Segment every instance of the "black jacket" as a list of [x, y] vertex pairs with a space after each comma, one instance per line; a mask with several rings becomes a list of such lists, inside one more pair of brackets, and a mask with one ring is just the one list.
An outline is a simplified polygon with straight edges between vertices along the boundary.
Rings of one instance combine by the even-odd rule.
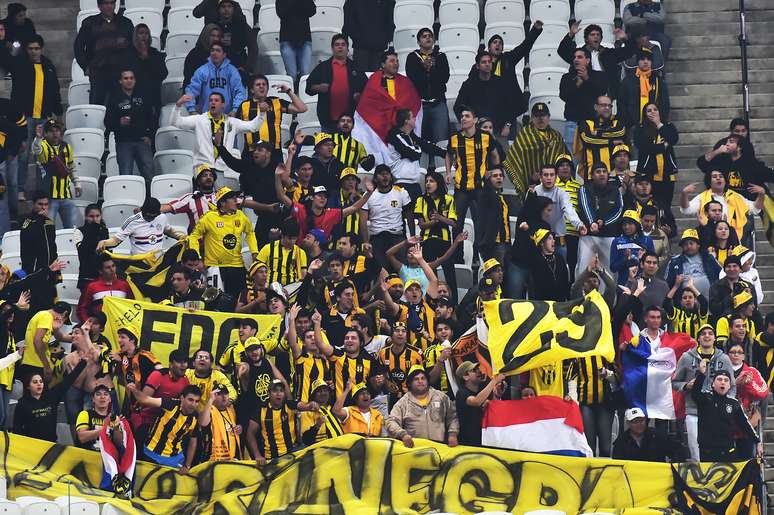
[[623, 198], [619, 186], [619, 180], [612, 178], [602, 188], [598, 188], [592, 181], [587, 181], [578, 191], [579, 216], [587, 227], [599, 220], [603, 221], [604, 225], [595, 236], [606, 237], [615, 237], [621, 234], [620, 222], [623, 211]]
[[[24, 54], [12, 59], [11, 69], [12, 81], [11, 99], [12, 103], [29, 117], [33, 115], [36, 86], [36, 78], [35, 65]], [[54, 115], [59, 116], [63, 114], [60, 92], [60, 86], [57, 76], [57, 71], [53, 63], [46, 57], [42, 55], [40, 64], [43, 72], [43, 84], [42, 107], [39, 118], [44, 118]]]
[[316, 7], [313, 0], [276, 0], [275, 5], [277, 14], [281, 21], [279, 37], [281, 42], [289, 42], [296, 48], [301, 47], [304, 42], [311, 41], [311, 35], [309, 19], [316, 14]]
[[[511, 251], [511, 261], [515, 264], [524, 268], [528, 268], [529, 263], [534, 251], [535, 247], [534, 243], [531, 238], [532, 234], [539, 229], [545, 229], [551, 231], [550, 225], [541, 218], [541, 212], [545, 204], [549, 200], [545, 197], [540, 197], [529, 190], [525, 196], [524, 201], [516, 222], [516, 227], [512, 236], [513, 240]], [[521, 223], [525, 223], [529, 226], [527, 230], [520, 229]]]
[[478, 117], [486, 116], [492, 119], [495, 132], [499, 133], [505, 123], [513, 119], [514, 112], [513, 105], [513, 94], [508, 83], [503, 78], [492, 75], [489, 80], [481, 80], [477, 73], [464, 81], [461, 87], [454, 105], [454, 113], [459, 117], [459, 111], [462, 106], [468, 106], [474, 109]]
[[231, 22], [214, 21], [220, 28], [225, 37], [225, 40], [229, 40], [230, 44], [224, 48], [231, 63], [238, 68], [244, 68], [247, 64], [247, 47], [250, 36], [251, 27], [249, 27], [245, 21], [232, 16]]
[[[627, 41], [621, 46], [617, 46], [613, 48], [609, 48], [602, 46], [599, 50], [599, 59], [602, 70], [607, 77], [607, 89], [613, 98], [617, 98], [621, 70], [619, 65], [636, 53], [636, 45]], [[568, 35], [565, 35], [558, 47], [557, 53], [562, 59], [571, 65], [574, 51], [577, 47], [575, 40]]]
[[567, 301], [570, 296], [570, 286], [568, 265], [562, 255], [556, 252], [550, 257], [543, 256], [537, 247], [533, 245], [534, 252], [529, 263], [529, 275], [528, 288], [530, 300]]
[[22, 269], [29, 274], [42, 269], [47, 269], [50, 264], [57, 259], [56, 232], [54, 221], [46, 216], [30, 213], [22, 224], [20, 235]]
[[476, 244], [482, 247], [490, 247], [496, 244], [496, 238], [503, 225], [503, 207], [500, 200], [500, 195], [488, 181], [487, 181], [480, 193], [478, 205], [483, 207], [479, 211], [478, 222], [475, 228], [476, 234]]
[[222, 146], [218, 148], [219, 155], [223, 158], [226, 165], [233, 170], [239, 173], [240, 188], [244, 194], [252, 196], [255, 201], [263, 203], [274, 203], [278, 201], [275, 188], [275, 170], [278, 164], [274, 159], [270, 159], [269, 164], [264, 168], [259, 167], [250, 157], [240, 159], [235, 157]]
[[13, 156], [18, 155], [20, 144], [27, 139], [27, 121], [25, 115], [17, 104], [6, 98], [0, 98], [0, 131], [5, 137], [5, 141], [0, 144], [0, 158], [4, 160], [8, 155]]
[[445, 100], [446, 86], [450, 76], [450, 71], [448, 61], [445, 53], [439, 51], [436, 45], [431, 55], [434, 60], [434, 64], [428, 72], [425, 68], [423, 62], [419, 54], [419, 49], [412, 52], [406, 57], [406, 74], [414, 85], [422, 100]]
[[741, 431], [751, 440], [758, 442], [759, 438], [756, 432], [750, 424], [739, 401], [731, 397], [719, 395], [713, 391], [701, 391], [705, 381], [705, 375], [697, 371], [691, 395], [698, 408], [698, 442], [701, 452], [724, 452], [733, 450], [735, 446], [734, 435], [736, 431]]
[[[640, 78], [634, 75], [628, 75], [623, 80], [620, 86], [618, 98], [618, 116], [624, 123], [628, 127], [639, 126], [641, 122], [640, 91]], [[650, 89], [649, 102], [653, 102], [658, 106], [660, 115], [662, 120], [668, 120], [670, 107], [669, 97], [667, 85], [658, 73], [652, 72], [650, 78]]]
[[165, 61], [166, 55], [153, 47], [149, 48], [148, 55], [146, 58], [142, 58], [138, 53], [134, 47], [130, 47], [125, 53], [123, 59], [123, 66], [134, 71], [136, 82], [136, 89], [140, 91], [151, 103], [157, 115], [161, 105], [161, 84], [168, 75], [168, 70]]
[[385, 50], [388, 42], [392, 41], [395, 28], [393, 16], [395, 0], [347, 0], [344, 6], [344, 22], [343, 33], [351, 38], [355, 49], [365, 49], [374, 51]]
[[612, 459], [639, 461], [664, 462], [668, 461], [674, 463], [682, 462], [687, 458], [687, 454], [683, 445], [676, 441], [658, 434], [652, 429], [646, 428], [641, 443], [637, 445], [628, 428], [623, 434], [619, 435], [613, 445]]
[[[680, 138], [676, 128], [671, 122], [665, 122], [658, 130], [649, 129], [641, 125], [634, 131], [634, 143], [638, 150], [638, 160], [637, 171], [648, 175], [652, 177], [660, 172], [663, 172], [663, 179], [667, 180], [669, 176], [677, 173], [678, 169], [674, 148]], [[663, 156], [663, 170], [658, 170], [658, 156]], [[659, 136], [662, 141], [657, 143]]]
[[[325, 120], [329, 124], [335, 124], [336, 120], [330, 120], [330, 93], [316, 93], [311, 90], [312, 86], [323, 84], [331, 85], [333, 78], [332, 64], [333, 58], [322, 62], [315, 67], [310, 74], [307, 80], [306, 93], [310, 95], [318, 95], [317, 108], [317, 114], [321, 124], [325, 125]], [[365, 74], [356, 70], [353, 61], [347, 58], [347, 66], [349, 77], [348, 83], [350, 92], [350, 107], [347, 111], [351, 113], [355, 111], [356, 104], [354, 100], [354, 94], [362, 92], [368, 79]]]
[[[108, 105], [105, 120], [105, 125], [108, 130], [115, 133], [117, 142], [134, 142], [139, 141], [144, 137], [152, 138], [155, 126], [151, 102], [139, 92], [135, 91], [131, 96], [126, 94], [123, 90], [118, 90], [112, 95]], [[130, 124], [125, 126], [120, 124], [120, 119], [125, 116], [130, 116]]]
[[589, 79], [582, 83], [579, 88], [576, 84], [577, 73], [573, 67], [569, 72], [563, 75], [561, 79], [559, 91], [560, 97], [565, 103], [564, 116], [566, 120], [578, 122], [588, 119], [593, 119], [597, 117], [594, 107], [598, 97], [607, 91], [607, 85], [605, 73], [589, 69]]
[[123, 51], [132, 45], [134, 27], [132, 21], [118, 13], [109, 24], [101, 14], [96, 14], [84, 19], [74, 42], [74, 55], [79, 66], [85, 71], [89, 70], [100, 73], [108, 73], [112, 74], [116, 72], [116, 51]]
[[86, 222], [78, 229], [82, 235], [82, 239], [77, 245], [77, 249], [79, 260], [79, 281], [88, 281], [96, 279], [98, 276], [99, 256], [96, 251], [96, 247], [99, 241], [104, 240], [109, 238], [109, 231], [104, 222], [99, 224]]
[[[717, 170], [724, 173], [729, 188], [751, 200], [757, 197], [746, 190], [748, 184], [755, 184], [763, 186], [768, 182], [774, 182], [774, 171], [756, 158], [751, 146], [746, 141], [740, 144], [742, 151], [741, 157], [734, 162], [730, 154], [721, 154], [708, 162], [703, 154], [697, 160], [697, 166], [707, 177], [712, 171]], [[716, 149], [727, 142], [727, 138], [723, 138], [714, 145], [713, 149]]]
[[[219, 13], [219, 6], [220, 0], [203, 0], [194, 8], [192, 13], [195, 18], [204, 18], [204, 24], [218, 23]], [[239, 19], [246, 22], [245, 16], [240, 4], [236, 2], [234, 4], [234, 13], [232, 18], [235, 20]]]
[[209, 56], [209, 51], [197, 45], [196, 47], [189, 51], [184, 62], [184, 72], [183, 88], [187, 87], [197, 69], [208, 62]]

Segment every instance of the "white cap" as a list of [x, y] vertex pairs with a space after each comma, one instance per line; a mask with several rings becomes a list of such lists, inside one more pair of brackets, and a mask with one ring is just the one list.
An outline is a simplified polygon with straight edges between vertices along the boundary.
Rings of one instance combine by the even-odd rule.
[[625, 415], [625, 419], [629, 422], [635, 419], [640, 418], [646, 418], [646, 416], [642, 409], [635, 407], [626, 410]]

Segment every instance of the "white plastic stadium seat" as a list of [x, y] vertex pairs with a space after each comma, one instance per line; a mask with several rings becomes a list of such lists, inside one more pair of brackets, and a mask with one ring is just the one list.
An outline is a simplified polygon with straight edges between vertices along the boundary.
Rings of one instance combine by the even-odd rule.
[[197, 42], [199, 34], [189, 33], [178, 33], [176, 34], [169, 34], [166, 39], [165, 46], [165, 52], [167, 57], [186, 56], [195, 46]]
[[422, 25], [410, 24], [395, 30], [393, 37], [393, 44], [395, 49], [401, 50], [414, 49], [418, 47], [416, 38], [417, 32], [425, 26]]
[[21, 508], [17, 502], [6, 499], [0, 499], [0, 515], [21, 515], [22, 513]]
[[[543, 26], [543, 31], [538, 38], [533, 49], [536, 48], [545, 46], [552, 47], [556, 50], [559, 44], [568, 32], [568, 24], [565, 22], [545, 22]], [[536, 63], [541, 66], [548, 66], [551, 64], [545, 63]], [[563, 61], [564, 65], [568, 64]]]
[[13, 272], [21, 268], [21, 258], [20, 253], [4, 253], [2, 257], [0, 257], [0, 262], [8, 267], [11, 272]]
[[268, 52], [277, 52], [280, 50], [279, 37], [279, 32], [267, 30], [268, 31], [261, 30], [258, 35], [258, 45], [259, 51], [263, 53]]
[[103, 220], [108, 227], [121, 227], [126, 220], [134, 214], [134, 209], [141, 206], [142, 202], [137, 203], [134, 199], [116, 199], [112, 200], [106, 200], [103, 204], [102, 208], [103, 214]]
[[520, 23], [503, 22], [505, 23], [488, 23], [485, 29], [484, 40], [488, 41], [493, 35], [498, 34], [502, 37], [505, 50], [506, 49], [510, 49], [522, 43], [525, 37], [524, 26]]
[[60, 229], [56, 231], [56, 243], [58, 252], [77, 252], [73, 236], [74, 232], [73, 229]]
[[193, 8], [200, 3], [196, 0], [169, 0], [169, 4], [170, 8], [178, 8], [182, 7]]
[[615, 4], [614, 0], [576, 0], [574, 8], [574, 18], [580, 20], [593, 19], [608, 20], [608, 23], [612, 23], [615, 17]]
[[117, 177], [107, 177], [103, 186], [103, 195], [106, 201], [113, 199], [131, 199], [137, 201], [140, 206], [145, 199], [146, 189], [145, 180], [143, 177], [131, 175], [121, 175]]
[[339, 27], [319, 27], [311, 32], [312, 42], [312, 54], [318, 58], [326, 59], [331, 56], [331, 41], [332, 37], [340, 32], [341, 28]]
[[104, 130], [104, 121], [106, 109], [103, 105], [86, 104], [84, 105], [77, 105], [69, 107], [66, 112], [66, 127], [71, 128], [92, 128]]
[[279, 93], [279, 92], [273, 88], [278, 85], [283, 84], [293, 89], [293, 80], [290, 76], [283, 74], [270, 74], [266, 76], [269, 83], [270, 94], [284, 99], [289, 100], [286, 94]]
[[194, 132], [182, 129], [172, 126], [166, 126], [158, 129], [155, 136], [155, 146], [157, 151], [171, 150], [178, 149], [193, 151], [195, 144], [195, 137]]
[[162, 103], [169, 103], [176, 102], [180, 97], [183, 92], [183, 76], [171, 76], [161, 82], [161, 99]]
[[146, 8], [159, 10], [159, 11], [163, 10], [165, 4], [164, 0], [124, 0], [124, 5], [127, 10], [132, 9]]
[[451, 47], [443, 48], [443, 52], [446, 54], [449, 66], [451, 72], [460, 72], [458, 73], [468, 72], [475, 63], [476, 51], [469, 48]]
[[409, 25], [420, 25], [424, 27], [432, 27], [434, 19], [434, 12], [432, 3], [420, 0], [406, 0], [404, 1], [399, 1], [395, 4], [394, 11], [394, 22], [396, 27], [401, 27]]
[[450, 73], [450, 77], [447, 83], [446, 99], [450, 120], [456, 122], [456, 117], [453, 111], [453, 107], [462, 84], [468, 77], [468, 71], [461, 72], [454, 72]]
[[94, 8], [95, 2], [91, 0], [79, 0], [79, 8], [81, 11], [88, 10], [93, 10]]
[[116, 147], [115, 134], [114, 132], [110, 132], [108, 136], [108, 148], [109, 154], [116, 154]]
[[[76, 20], [76, 34], [80, 30], [83, 20], [93, 15], [99, 14], [99, 9], [90, 8], [88, 9], [83, 9], [78, 12]], [[92, 6], [95, 4], [91, 4]]]
[[[474, 49], [478, 48], [480, 40], [478, 26], [473, 24], [450, 24], [442, 26], [439, 32], [439, 43], [441, 47], [446, 47], [450, 46], [463, 47]], [[417, 46], [415, 40], [414, 46]]]
[[99, 190], [98, 179], [90, 177], [79, 176], [79, 183], [81, 190], [81, 196], [74, 199], [75, 200], [82, 201], [85, 203], [97, 203], [99, 196]]
[[193, 155], [191, 151], [181, 150], [175, 150], [157, 151], [154, 156], [154, 169], [157, 174], [165, 174], [169, 173], [180, 174], [192, 174], [193, 168]]
[[58, 259], [64, 263], [65, 267], [62, 271], [63, 274], [78, 274], [79, 270], [79, 260], [78, 256], [77, 251], [71, 251], [67, 252], [58, 252]]
[[[261, 53], [258, 58], [260, 63], [261, 69], [266, 71], [267, 73], [282, 74], [286, 73], [285, 65], [279, 50], [269, 50], [265, 51], [261, 50]], [[277, 39], [277, 45], [278, 43], [278, 33], [272, 33]], [[260, 44], [260, 34], [259, 36], [259, 46]]]
[[186, 57], [184, 54], [183, 56], [167, 57], [165, 61], [168, 72], [168, 77], [184, 77], [184, 64]]
[[204, 26], [204, 22], [203, 18], [194, 18], [192, 11], [193, 8], [183, 7], [169, 9], [167, 19], [167, 27], [170, 34], [183, 33], [200, 33]]
[[532, 0], [530, 4], [529, 13], [530, 17], [533, 21], [540, 20], [546, 22], [553, 21], [566, 23], [570, 17], [570, 5], [569, 0]]
[[615, 28], [612, 21], [607, 19], [583, 19], [580, 29], [575, 38], [576, 45], [581, 46], [584, 44], [584, 32], [586, 27], [590, 25], [598, 25], [602, 30], [602, 42], [604, 46], [612, 46], [615, 41], [614, 32]]
[[[638, 2], [638, 0], [620, 0], [620, 15], [622, 16], [626, 7], [630, 4], [633, 4]], [[660, 0], [654, 0], [655, 3], [660, 3]]]
[[75, 171], [79, 178], [92, 178], [98, 180], [101, 174], [102, 165], [101, 162], [101, 154], [83, 153], [76, 151], [73, 157]]
[[106, 159], [105, 166], [105, 175], [108, 177], [119, 176], [119, 170], [117, 160], [117, 154], [109, 154]]
[[441, 2], [439, 9], [439, 21], [442, 26], [448, 24], [469, 23], [478, 24], [480, 16], [480, 8], [477, 0], [445, 0]]
[[[76, 305], [78, 303], [80, 296], [80, 292], [77, 287], [78, 279], [78, 273], [62, 273], [62, 282], [56, 284], [57, 295], [59, 299], [70, 304]], [[75, 510], [74, 508], [72, 512], [63, 511], [60, 513], [81, 513]], [[59, 513], [61, 512], [56, 512], [46, 511], [45, 514]], [[25, 508], [24, 514], [28, 513]]]
[[151, 196], [158, 199], [163, 198], [177, 198], [191, 192], [193, 187], [191, 175], [175, 174], [163, 174], [153, 178], [151, 184]]
[[55, 503], [60, 506], [62, 515], [100, 515], [100, 507], [98, 503], [81, 498], [75, 497], [62, 496], [55, 499]]
[[165, 126], [169, 125], [170, 120], [171, 116], [173, 110], [177, 108], [173, 102], [168, 104], [164, 104], [161, 109], [159, 117], [159, 126]]
[[[297, 130], [301, 131], [305, 136], [313, 136], [321, 130], [321, 125], [317, 119], [303, 123], [299, 123]], [[306, 148], [305, 146], [301, 154], [302, 156]]]
[[344, 21], [343, 6], [338, 2], [334, 0], [315, 0], [316, 10], [316, 14], [309, 19], [310, 27], [313, 32], [319, 28], [334, 27], [343, 27]]
[[83, 80], [87, 78], [83, 70], [74, 58], [71, 65], [71, 75], [72, 81], [79, 81]]
[[523, 22], [526, 12], [525, 6], [523, 0], [488, 0], [485, 5], [484, 11], [484, 15], [486, 23], [496, 23], [505, 21], [510, 22]]
[[530, 73], [529, 79], [530, 91], [535, 92], [539, 92], [545, 94], [550, 92], [559, 95], [559, 87], [562, 75], [566, 72], [567, 68], [533, 67]]
[[75, 153], [87, 153], [101, 156], [104, 152], [104, 132], [98, 129], [84, 128], [78, 129], [70, 129], [64, 132], [64, 140], [72, 146]]
[[80, 105], [89, 103], [90, 85], [88, 78], [77, 80], [74, 79], [68, 87], [68, 105]]
[[269, 5], [262, 5], [259, 11], [258, 24], [260, 31], [279, 32], [280, 26], [280, 20], [277, 14], [275, 5], [273, 3]]
[[546, 103], [549, 107], [552, 121], [555, 120], [564, 120], [564, 103], [558, 95], [558, 93], [554, 95], [541, 92], [533, 92], [529, 102], [529, 108], [531, 109], [534, 104], [538, 102]]
[[152, 46], [156, 48], [160, 48], [160, 36], [164, 26], [162, 13], [161, 9], [144, 7], [138, 8], [129, 8], [128, 5], [123, 15], [132, 21], [135, 26], [141, 23], [145, 24], [149, 27], [152, 38]]
[[3, 235], [2, 240], [2, 254], [5, 255], [11, 253], [20, 253], [20, 233], [19, 229], [14, 231], [8, 231]]

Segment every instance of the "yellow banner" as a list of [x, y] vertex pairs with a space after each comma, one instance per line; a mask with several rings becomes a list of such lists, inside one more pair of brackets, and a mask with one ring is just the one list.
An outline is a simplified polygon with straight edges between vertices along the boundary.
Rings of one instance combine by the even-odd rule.
[[169, 468], [138, 462], [132, 501], [114, 499], [110, 493], [97, 489], [103, 475], [99, 453], [62, 446], [7, 433], [0, 433], [3, 472], [8, 481], [8, 498], [31, 494], [51, 499], [68, 494], [80, 497], [111, 504], [128, 514], [194, 513], [198, 514], [283, 513], [364, 515], [381, 514], [413, 514], [443, 511], [460, 514], [499, 511], [522, 514], [532, 510], [553, 510], [569, 514], [592, 513], [656, 514], [688, 512], [706, 514], [758, 515], [761, 486], [759, 465], [754, 461], [738, 463], [671, 464], [576, 458], [461, 446], [453, 448], [425, 440], [415, 440], [416, 447], [409, 449], [396, 440], [345, 435], [287, 455], [257, 469], [253, 462], [228, 462], [198, 465], [184, 476]]
[[583, 298], [566, 302], [498, 300], [484, 303], [484, 316], [489, 327], [488, 344], [494, 373], [500, 372], [506, 375], [513, 375], [529, 370], [556, 363], [565, 359], [599, 355], [612, 362], [615, 354], [609, 308], [600, 293], [595, 290]]
[[143, 349], [152, 351], [159, 360], [166, 365], [170, 351], [178, 348], [191, 355], [201, 348], [210, 350], [217, 358], [230, 343], [237, 339], [240, 321], [246, 318], [255, 319], [259, 328], [257, 335], [262, 341], [274, 342], [278, 339], [281, 320], [280, 315], [253, 315], [204, 311], [192, 311], [182, 308], [113, 297], [105, 297], [103, 311], [108, 318], [105, 333], [114, 345], [117, 340], [117, 330], [126, 327], [131, 328], [139, 337], [139, 346]]

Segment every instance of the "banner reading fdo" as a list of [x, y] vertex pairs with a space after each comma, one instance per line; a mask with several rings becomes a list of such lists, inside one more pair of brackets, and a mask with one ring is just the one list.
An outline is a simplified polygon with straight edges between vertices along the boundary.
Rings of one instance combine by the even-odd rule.
[[670, 464], [579, 458], [460, 446], [454, 448], [424, 440], [415, 440], [415, 448], [407, 448], [399, 441], [383, 438], [366, 439], [351, 434], [325, 441], [287, 455], [257, 468], [253, 462], [226, 462], [201, 464], [184, 475], [169, 468], [138, 461], [132, 501], [114, 499], [110, 493], [96, 489], [102, 476], [102, 466], [97, 452], [53, 444], [7, 433], [0, 433], [4, 477], [9, 478], [8, 497], [31, 495], [53, 498], [69, 494], [103, 503], [108, 502], [126, 513], [179, 514], [338, 514], [349, 515], [445, 512], [461, 514], [500, 511], [522, 514], [534, 510], [553, 510], [573, 515], [585, 513], [664, 514], [669, 513], [759, 515], [762, 484], [757, 462]]
[[192, 311], [182, 308], [140, 301], [110, 297], [105, 297], [103, 311], [107, 318], [106, 333], [114, 345], [117, 340], [117, 331], [121, 328], [129, 328], [138, 335], [140, 348], [152, 351], [163, 363], [168, 363], [168, 356], [171, 351], [179, 348], [189, 355], [201, 348], [209, 350], [218, 357], [228, 345], [237, 338], [240, 321], [246, 318], [255, 319], [259, 328], [257, 336], [261, 341], [267, 342], [267, 349], [273, 348], [268, 343], [276, 343], [279, 335], [281, 319], [280, 315], [254, 315], [205, 311]]

